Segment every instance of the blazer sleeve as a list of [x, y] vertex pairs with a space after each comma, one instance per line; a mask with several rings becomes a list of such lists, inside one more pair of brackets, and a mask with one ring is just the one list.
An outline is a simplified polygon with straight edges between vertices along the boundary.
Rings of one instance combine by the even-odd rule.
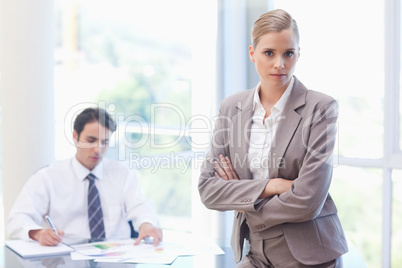
[[[247, 211], [246, 214], [247, 221], [252, 232], [262, 231], [278, 224], [290, 222], [304, 222], [315, 218], [320, 215], [327, 199], [332, 176], [332, 157], [336, 139], [338, 110], [337, 102], [334, 100], [317, 106], [311, 114], [307, 114], [299, 127], [301, 132], [302, 139], [293, 141], [294, 142], [303, 142], [304, 153], [291, 157], [300, 158], [300, 167], [297, 178], [288, 178], [295, 179], [290, 190], [282, 194], [274, 196], [269, 200], [257, 211]], [[292, 160], [284, 155], [285, 163]]]
[[[199, 179], [198, 188], [202, 202], [207, 208], [221, 211], [230, 210], [256, 211], [255, 203], [267, 184], [269, 180], [253, 180], [250, 178], [240, 178], [240, 180], [235, 180], [227, 181], [213, 175], [215, 171], [213, 164], [214, 160], [219, 162], [219, 155], [230, 156], [230, 146], [229, 133], [233, 126], [232, 118], [234, 113], [229, 111], [236, 108], [224, 101], [221, 106], [219, 114], [215, 121], [215, 125], [210, 144], [210, 149], [201, 167], [201, 174]], [[247, 165], [242, 168], [248, 168]]]

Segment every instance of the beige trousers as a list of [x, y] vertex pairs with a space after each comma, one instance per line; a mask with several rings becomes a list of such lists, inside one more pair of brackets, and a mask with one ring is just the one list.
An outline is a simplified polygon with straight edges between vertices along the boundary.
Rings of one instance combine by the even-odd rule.
[[270, 239], [264, 240], [250, 240], [250, 251], [236, 267], [237, 268], [342, 268], [342, 257], [339, 257], [336, 259], [326, 263], [311, 266], [303, 264], [296, 260], [291, 253], [287, 245], [284, 235]]

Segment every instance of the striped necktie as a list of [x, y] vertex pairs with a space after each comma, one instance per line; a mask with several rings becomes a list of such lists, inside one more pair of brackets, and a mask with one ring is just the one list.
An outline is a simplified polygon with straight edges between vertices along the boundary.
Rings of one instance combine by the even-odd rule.
[[95, 182], [96, 177], [91, 173], [86, 177], [89, 181], [88, 196], [88, 214], [89, 224], [91, 235], [91, 239], [100, 239], [105, 238], [105, 230], [104, 228], [103, 215], [99, 195]]

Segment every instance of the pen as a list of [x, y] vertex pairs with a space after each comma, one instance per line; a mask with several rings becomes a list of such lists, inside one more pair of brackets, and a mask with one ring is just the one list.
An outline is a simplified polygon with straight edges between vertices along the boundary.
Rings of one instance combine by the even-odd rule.
[[52, 229], [57, 235], [58, 237], [59, 235], [59, 234], [55, 226], [51, 220], [49, 216], [48, 218], [47, 214], [45, 217]]

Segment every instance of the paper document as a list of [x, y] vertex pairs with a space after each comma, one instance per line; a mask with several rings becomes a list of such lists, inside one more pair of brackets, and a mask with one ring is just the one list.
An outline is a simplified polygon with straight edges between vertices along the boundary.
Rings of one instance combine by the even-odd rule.
[[201, 255], [217, 255], [224, 254], [223, 250], [215, 244], [204, 240], [196, 239], [192, 236], [184, 237], [184, 239], [179, 239], [176, 235], [174, 239], [167, 239], [168, 241], [162, 243], [156, 247], [152, 244], [141, 243], [135, 246], [133, 245], [135, 240], [129, 240], [109, 241], [77, 245], [73, 246], [75, 251], [71, 253], [71, 260], [93, 260], [96, 262], [111, 262], [134, 263], [168, 264], [171, 264], [178, 256]]
[[154, 245], [148, 244], [141, 244], [137, 246], [134, 246], [134, 240], [130, 239], [131, 240], [111, 241], [99, 242], [72, 246], [76, 249], [71, 254], [71, 260], [88, 260], [92, 259], [96, 262], [109, 262], [142, 263], [165, 264], [171, 264], [176, 259], [178, 255], [170, 252], [169, 253], [164, 251], [162, 246], [155, 247]]
[[72, 252], [71, 256], [73, 260], [89, 260], [97, 258], [108, 257], [116, 257], [120, 256], [125, 255], [127, 250], [125, 246], [133, 246], [134, 240], [128, 239], [129, 240], [107, 241], [97, 242], [91, 243], [87, 243], [75, 245], [71, 246], [75, 249], [75, 252]]
[[25, 258], [42, 257], [51, 256], [64, 255], [69, 253], [73, 251], [74, 249], [66, 245], [61, 243], [56, 246], [44, 246], [40, 245], [38, 241], [29, 241], [31, 242], [20, 240], [6, 240], [5, 245], [22, 257]]

